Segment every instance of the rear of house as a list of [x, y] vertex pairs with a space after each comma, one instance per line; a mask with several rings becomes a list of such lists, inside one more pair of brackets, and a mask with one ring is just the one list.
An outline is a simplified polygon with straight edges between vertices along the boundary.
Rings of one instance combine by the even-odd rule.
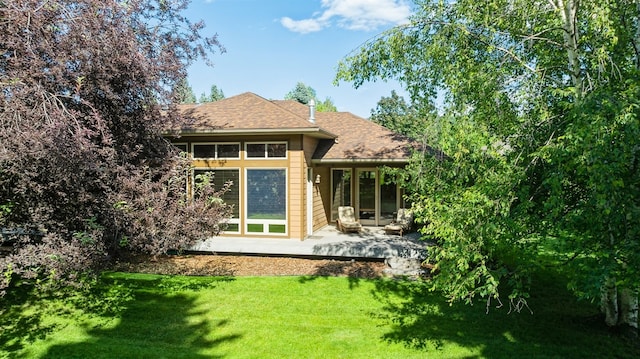
[[223, 200], [234, 207], [233, 216], [224, 232], [225, 236], [289, 238], [303, 240], [317, 230], [336, 220], [338, 206], [353, 206], [362, 225], [378, 226], [389, 223], [397, 209], [403, 207], [402, 190], [379, 169], [384, 166], [404, 166], [408, 161], [413, 143], [406, 138], [367, 120], [346, 112], [315, 112], [313, 108], [291, 100], [280, 101], [268, 100], [252, 93], [245, 93], [215, 102], [193, 105], [183, 105], [180, 110], [190, 121], [188, 126], [181, 129], [179, 138], [173, 139], [174, 144], [186, 152], [193, 162], [192, 187], [199, 174], [209, 172], [216, 187], [232, 180], [231, 190], [224, 194]]

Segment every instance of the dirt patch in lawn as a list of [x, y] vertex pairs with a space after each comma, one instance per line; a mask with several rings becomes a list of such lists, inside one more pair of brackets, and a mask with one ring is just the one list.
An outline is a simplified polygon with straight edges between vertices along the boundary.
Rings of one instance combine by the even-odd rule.
[[383, 262], [348, 260], [276, 257], [204, 254], [189, 254], [185, 255], [168, 255], [155, 258], [149, 257], [139, 257], [133, 258], [126, 262], [120, 263], [113, 269], [121, 271], [175, 275], [238, 276], [343, 276], [363, 278], [377, 278], [383, 276], [383, 271], [386, 266]]

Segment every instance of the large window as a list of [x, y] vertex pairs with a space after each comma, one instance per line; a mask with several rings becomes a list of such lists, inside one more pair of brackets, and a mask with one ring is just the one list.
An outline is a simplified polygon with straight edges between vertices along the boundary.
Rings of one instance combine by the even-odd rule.
[[246, 209], [246, 232], [251, 233], [278, 234], [287, 234], [287, 202], [286, 169], [246, 169]]
[[338, 206], [352, 206], [351, 197], [351, 176], [352, 178], [351, 170], [347, 169], [334, 169], [332, 172], [332, 220], [338, 219]]
[[[229, 182], [231, 185], [227, 191], [221, 196], [224, 203], [233, 207], [232, 212], [232, 218], [228, 221], [224, 232], [239, 232], [239, 218], [240, 196], [240, 178], [238, 169], [196, 169], [194, 172], [194, 185], [196, 185], [207, 178], [211, 182], [216, 190], [222, 189], [225, 184]], [[203, 176], [208, 175], [207, 177]]]
[[239, 143], [205, 143], [201, 144], [193, 144], [193, 157], [197, 159], [239, 159], [240, 145]]
[[247, 158], [280, 158], [286, 158], [287, 152], [287, 142], [273, 142], [271, 143], [246, 143], [246, 154]]

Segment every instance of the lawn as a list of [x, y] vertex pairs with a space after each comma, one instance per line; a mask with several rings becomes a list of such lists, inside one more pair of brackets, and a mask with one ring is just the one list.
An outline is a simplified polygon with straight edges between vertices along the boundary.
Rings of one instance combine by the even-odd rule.
[[19, 358], [429, 358], [534, 358], [639, 357], [638, 347], [612, 334], [593, 315], [598, 312], [588, 303], [577, 304], [560, 285], [544, 283], [545, 288], [528, 300], [533, 313], [507, 314], [508, 309], [492, 309], [486, 315], [486, 306], [479, 302], [475, 306], [449, 305], [436, 294], [428, 292], [425, 283], [416, 281], [372, 280], [339, 277], [241, 277], [231, 278], [160, 276], [109, 272], [92, 291], [66, 291], [43, 297], [30, 294], [25, 288], [11, 292], [1, 303], [0, 357]]

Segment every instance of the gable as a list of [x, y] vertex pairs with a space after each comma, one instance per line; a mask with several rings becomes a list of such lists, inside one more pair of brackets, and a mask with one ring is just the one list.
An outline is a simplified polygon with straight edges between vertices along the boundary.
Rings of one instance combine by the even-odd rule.
[[234, 130], [295, 129], [319, 129], [318, 126], [306, 120], [305, 118], [252, 93], [244, 93], [239, 95], [213, 102], [199, 104], [179, 105], [179, 111], [188, 119], [188, 127], [182, 128], [183, 132], [196, 131]]

